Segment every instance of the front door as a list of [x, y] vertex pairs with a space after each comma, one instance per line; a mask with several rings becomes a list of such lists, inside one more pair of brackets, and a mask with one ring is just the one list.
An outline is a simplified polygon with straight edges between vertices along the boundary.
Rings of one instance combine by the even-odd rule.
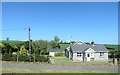
[[90, 53], [87, 53], [87, 61], [90, 61]]
[[94, 53], [95, 51], [91, 48], [87, 49], [85, 52], [85, 56], [87, 61], [91, 61], [91, 58], [94, 59]]

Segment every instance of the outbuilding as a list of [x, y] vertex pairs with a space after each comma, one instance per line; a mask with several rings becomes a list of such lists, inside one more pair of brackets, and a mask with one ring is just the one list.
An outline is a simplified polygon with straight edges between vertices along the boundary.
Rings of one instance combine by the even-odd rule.
[[50, 56], [54, 57], [55, 55], [55, 53], [63, 52], [65, 51], [59, 48], [53, 48], [49, 50], [49, 56]]

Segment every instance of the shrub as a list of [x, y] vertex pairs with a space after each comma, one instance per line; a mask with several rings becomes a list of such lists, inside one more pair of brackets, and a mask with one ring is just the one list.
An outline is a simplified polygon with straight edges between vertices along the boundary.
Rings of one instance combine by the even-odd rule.
[[11, 61], [12, 59], [12, 54], [8, 53], [4, 53], [2, 56], [2, 60], [7, 61]]
[[[8, 53], [6, 53], [2, 56], [2, 60], [7, 61], [17, 61], [17, 55], [13, 55]], [[48, 62], [49, 58], [47, 55], [35, 55], [35, 61], [38, 62]], [[18, 61], [25, 61], [23, 62], [29, 61], [30, 56], [24, 56], [21, 54], [19, 54], [18, 57]], [[33, 63], [34, 59], [34, 55], [31, 55], [31, 60]]]
[[6, 53], [2, 55], [2, 60], [7, 61], [16, 61], [17, 59], [17, 55], [13, 55], [9, 53]]
[[[47, 55], [35, 55], [35, 61], [38, 62], [48, 62], [49, 58]], [[34, 54], [32, 57], [32, 61], [34, 61]]]
[[47, 56], [38, 56], [40, 57], [36, 57], [38, 58], [37, 61], [42, 62], [47, 62], [49, 60]]
[[17, 61], [17, 55], [12, 55], [12, 57], [11, 61]]
[[19, 54], [18, 59], [20, 61], [25, 61], [23, 62], [28, 61], [29, 61], [30, 56], [29, 58], [29, 56], [24, 56], [21, 54]]
[[120, 62], [117, 63], [120, 65]]
[[59, 53], [55, 53], [55, 56], [63, 56], [65, 54], [62, 52], [57, 52]]

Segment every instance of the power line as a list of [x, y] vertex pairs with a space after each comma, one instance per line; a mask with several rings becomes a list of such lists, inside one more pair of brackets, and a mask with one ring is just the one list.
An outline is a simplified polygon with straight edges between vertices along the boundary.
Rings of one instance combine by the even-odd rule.
[[0, 31], [17, 31], [26, 30], [28, 28], [12, 28], [8, 29], [0, 29]]

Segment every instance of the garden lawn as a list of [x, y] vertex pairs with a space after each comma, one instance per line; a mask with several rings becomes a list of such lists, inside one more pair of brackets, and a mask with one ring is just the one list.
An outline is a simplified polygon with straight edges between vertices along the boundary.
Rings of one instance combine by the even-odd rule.
[[55, 57], [54, 60], [54, 64], [63, 65], [69, 65], [73, 66], [71, 65], [78, 66], [112, 66], [114, 64], [112, 64], [107, 61], [91, 61], [87, 62], [89, 61], [82, 63], [84, 62], [75, 62], [65, 57]]
[[71, 62], [73, 61], [65, 57], [55, 57], [54, 60], [54, 64], [64, 64], [62, 65], [66, 64], [65, 65], [70, 63]]

